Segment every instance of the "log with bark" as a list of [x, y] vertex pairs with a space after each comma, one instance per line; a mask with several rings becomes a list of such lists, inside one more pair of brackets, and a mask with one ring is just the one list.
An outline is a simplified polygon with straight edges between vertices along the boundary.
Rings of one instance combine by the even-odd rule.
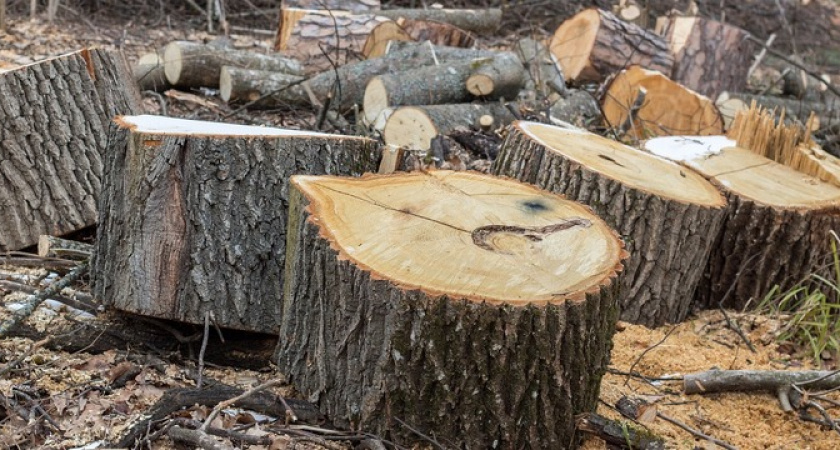
[[296, 173], [356, 175], [377, 169], [377, 153], [370, 139], [288, 130], [193, 121], [153, 116], [121, 117], [113, 128], [104, 181], [106, 192], [100, 199], [100, 216], [94, 266], [95, 295], [106, 304], [133, 313], [193, 323], [204, 323], [206, 313], [212, 313], [217, 325], [236, 329], [273, 333], [278, 329], [285, 257], [288, 177]]
[[291, 87], [303, 81], [304, 77], [279, 72], [245, 69], [228, 66], [222, 66], [219, 83], [219, 93], [222, 100], [233, 103], [238, 102], [251, 102], [251, 106], [258, 107], [278, 107], [278, 101], [272, 94]]
[[279, 367], [303, 394], [316, 399], [323, 412], [341, 425], [415, 441], [419, 439], [405, 425], [457, 448], [499, 447], [568, 448], [576, 446], [574, 415], [594, 410], [616, 320], [615, 278], [625, 254], [615, 233], [585, 206], [513, 181], [466, 172], [434, 171], [352, 178], [293, 176], [284, 319], [277, 354]]
[[700, 175], [671, 162], [594, 134], [529, 122], [517, 122], [511, 127], [491, 170], [495, 174], [514, 178], [587, 204], [621, 234], [631, 256], [625, 263], [625, 269], [621, 276], [621, 318], [626, 321], [651, 326], [682, 321], [692, 311], [692, 297], [701, 277], [722, 220], [726, 204], [720, 192]]
[[723, 133], [723, 120], [717, 108], [711, 100], [688, 89], [672, 81], [659, 72], [644, 69], [638, 66], [633, 66], [616, 74], [607, 83], [605, 92], [601, 100], [602, 109], [606, 126], [613, 129], [620, 135], [628, 135], [636, 139], [645, 139], [652, 136], [669, 135], [718, 135]]
[[639, 26], [622, 21], [610, 12], [592, 8], [584, 11], [565, 21], [555, 32], [548, 47], [561, 65], [567, 80], [579, 82], [590, 81], [600, 82], [610, 75], [631, 65], [639, 65], [645, 68], [670, 74], [674, 65], [674, 58], [665, 40], [660, 36]]
[[516, 52], [526, 69], [530, 79], [526, 82], [525, 89], [537, 91], [543, 97], [547, 97], [553, 92], [563, 95], [566, 93], [566, 84], [561, 65], [548, 49], [541, 42], [528, 38], [518, 40], [512, 51]]
[[497, 8], [485, 8], [483, 9], [393, 9], [377, 11], [377, 14], [393, 19], [403, 18], [412, 20], [433, 21], [450, 24], [465, 31], [480, 34], [487, 34], [493, 32], [500, 27], [502, 16], [502, 10]]
[[817, 270], [831, 253], [832, 238], [829, 231], [840, 229], [840, 189], [742, 148], [735, 147], [735, 142], [723, 137], [675, 137], [654, 138], [645, 143], [645, 148], [658, 155], [677, 161], [699, 172], [721, 188], [728, 198], [728, 206], [722, 229], [718, 235], [696, 295], [698, 307], [716, 307], [720, 305], [738, 309], [761, 301], [777, 284], [783, 292], [804, 280]]
[[130, 71], [121, 53], [98, 49], [86, 49], [81, 51], [0, 73], [0, 175], [0, 251], [16, 250], [36, 244], [41, 234], [61, 235], [93, 225], [97, 219], [96, 203], [100, 193], [100, 181], [103, 174], [102, 156], [109, 143], [108, 126], [113, 115], [136, 113], [139, 109], [139, 96]]
[[134, 78], [138, 86], [141, 91], [149, 91], [162, 92], [172, 86], [166, 78], [164, 71], [164, 59], [162, 55], [158, 53], [149, 53], [141, 56], [134, 67]]
[[501, 98], [514, 99], [525, 82], [524, 68], [515, 54], [508, 52], [501, 52], [491, 57], [455, 62], [446, 62], [406, 72], [387, 74], [375, 77], [366, 85], [363, 105], [367, 122], [374, 123], [383, 110], [400, 106], [435, 105], [469, 102], [477, 97], [493, 100]]
[[92, 252], [92, 245], [87, 243], [65, 239], [48, 235], [40, 235], [38, 243], [38, 255], [42, 257], [73, 259], [86, 259], [90, 257]]
[[475, 39], [470, 33], [450, 24], [428, 20], [412, 20], [401, 17], [394, 20], [380, 23], [372, 30], [365, 41], [361, 54], [367, 59], [381, 56], [387, 53], [388, 47], [392, 41], [400, 41], [421, 42], [428, 41], [435, 45], [465, 48], [473, 47]]
[[381, 6], [380, 0], [283, 0], [281, 3], [281, 8], [314, 9], [320, 9], [336, 11], [347, 11], [364, 12], [374, 10], [379, 10]]
[[206, 45], [183, 41], [178, 41], [168, 44], [164, 49], [164, 69], [167, 80], [174, 86], [188, 88], [203, 87], [218, 88], [222, 66], [230, 66], [248, 69], [281, 72], [293, 75], [302, 75], [303, 67], [299, 61], [279, 55], [268, 55], [242, 50], [237, 50], [214, 45]]
[[756, 44], [746, 38], [747, 32], [735, 26], [700, 17], [662, 17], [657, 22], [657, 32], [665, 37], [675, 57], [675, 64], [670, 77], [675, 81], [707, 97], [715, 98], [724, 91], [734, 91], [739, 92], [745, 90], [748, 78], [747, 73], [757, 49]]

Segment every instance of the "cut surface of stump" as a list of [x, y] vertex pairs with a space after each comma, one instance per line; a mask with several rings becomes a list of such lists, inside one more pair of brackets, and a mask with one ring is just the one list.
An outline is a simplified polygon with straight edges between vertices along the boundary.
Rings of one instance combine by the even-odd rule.
[[16, 250], [37, 244], [41, 234], [63, 235], [95, 224], [103, 170], [102, 159], [109, 142], [108, 127], [113, 115], [137, 113], [139, 106], [139, 96], [133, 77], [121, 53], [99, 49], [86, 49], [0, 73], [0, 212], [0, 252]]
[[734, 142], [722, 136], [712, 137], [684, 136], [651, 139], [645, 143], [645, 149], [681, 163], [697, 171], [722, 188], [728, 198], [729, 204], [723, 226], [714, 246], [706, 271], [697, 291], [697, 300], [700, 306], [716, 308], [721, 301], [725, 307], [742, 308], [749, 302], [761, 302], [776, 284], [784, 291], [810, 276], [831, 252], [831, 230], [840, 229], [840, 188], [770, 160], [748, 150], [736, 147]]
[[694, 92], [672, 81], [661, 73], [633, 66], [616, 74], [608, 83], [606, 91], [601, 101], [605, 125], [637, 139], [645, 139], [652, 136], [671, 135], [718, 135], [723, 133], [723, 120], [717, 108], [710, 99]]
[[672, 162], [590, 133], [529, 122], [514, 122], [494, 164], [491, 173], [514, 178], [587, 204], [622, 236], [630, 254], [621, 277], [621, 320], [652, 326], [681, 321], [691, 312], [693, 293], [699, 282], [724, 213], [725, 199], [717, 189], [700, 175]]
[[355, 175], [375, 170], [378, 163], [373, 143], [367, 139], [310, 132], [176, 119], [156, 116], [126, 116], [118, 119], [113, 131], [104, 184], [107, 194], [102, 196], [94, 265], [94, 288], [99, 298], [117, 309], [160, 318], [202, 324], [207, 313], [212, 313], [218, 326], [261, 332], [278, 331], [285, 253], [289, 176], [299, 173]]
[[496, 441], [501, 449], [526, 442], [533, 448], [562, 448], [574, 441], [574, 415], [594, 408], [616, 318], [615, 279], [625, 253], [615, 233], [586, 207], [517, 182], [466, 172], [434, 171], [352, 178], [294, 176], [283, 326], [277, 354], [280, 367], [299, 390], [317, 400], [322, 411], [341, 424], [416, 440], [416, 436], [394, 420], [395, 416], [424, 433], [432, 433], [459, 448]]

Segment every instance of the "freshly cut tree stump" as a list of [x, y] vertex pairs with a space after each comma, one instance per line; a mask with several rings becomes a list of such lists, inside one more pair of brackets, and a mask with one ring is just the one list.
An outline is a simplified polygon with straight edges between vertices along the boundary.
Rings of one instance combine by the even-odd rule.
[[[256, 101], [265, 96], [303, 81], [304, 77], [277, 72], [255, 70], [224, 66], [221, 71], [219, 83], [220, 97], [227, 102], [247, 102]], [[277, 100], [270, 97], [261, 102], [257, 102], [254, 106], [277, 107]]]
[[377, 153], [371, 140], [355, 137], [177, 119], [155, 116], [129, 116], [119, 118], [113, 130], [104, 179], [105, 193], [100, 200], [100, 219], [93, 272], [95, 295], [106, 304], [125, 311], [160, 318], [202, 324], [210, 312], [219, 326], [273, 334], [279, 330], [285, 253], [289, 176], [299, 173], [356, 175], [377, 169]]
[[588, 205], [623, 237], [630, 256], [621, 277], [621, 320], [653, 327], [668, 322], [675, 323], [683, 320], [691, 311], [694, 291], [700, 281], [725, 211], [726, 202], [720, 192], [700, 175], [671, 162], [594, 134], [528, 122], [516, 122], [511, 127], [491, 170], [493, 174], [515, 178]]
[[439, 45], [463, 48], [468, 48], [474, 46], [475, 40], [471, 34], [451, 24], [427, 20], [409, 20], [401, 17], [393, 21], [382, 22], [373, 29], [368, 36], [362, 49], [362, 53], [365, 58], [373, 58], [381, 56], [387, 53], [388, 46], [391, 41], [400, 41], [421, 42], [428, 41], [435, 45]]
[[718, 135], [723, 133], [723, 120], [717, 108], [711, 100], [688, 89], [672, 81], [661, 73], [644, 69], [638, 66], [634, 66], [617, 74], [608, 82], [606, 91], [601, 101], [606, 126], [617, 130], [622, 134], [628, 134], [636, 139], [645, 139], [652, 136], [669, 135]]
[[416, 150], [428, 150], [431, 145], [431, 140], [437, 136], [443, 134], [460, 126], [469, 127], [479, 125], [479, 119], [484, 116], [492, 116], [494, 125], [501, 126], [512, 123], [515, 119], [512, 113], [502, 104], [498, 102], [482, 104], [456, 104], [400, 107], [387, 114], [381, 130], [385, 144]]
[[722, 136], [712, 137], [683, 136], [652, 139], [645, 143], [645, 148], [654, 153], [679, 162], [698, 171], [724, 190], [728, 198], [727, 214], [710, 256], [709, 263], [696, 294], [698, 306], [713, 308], [723, 301], [723, 306], [740, 309], [750, 302], [755, 305], [777, 285], [786, 290], [815, 272], [831, 252], [831, 230], [840, 230], [840, 189], [742, 148], [735, 147], [735, 142]]
[[314, 9], [322, 9], [336, 11], [345, 11], [364, 12], [374, 10], [379, 10], [381, 6], [380, 0], [283, 0], [281, 3], [281, 8]]
[[167, 89], [171, 86], [166, 77], [164, 71], [164, 61], [163, 56], [157, 53], [149, 53], [140, 57], [134, 68], [134, 78], [137, 83], [140, 90], [145, 91], [149, 90], [157, 92], [161, 92]]
[[178, 41], [168, 44], [164, 49], [164, 61], [166, 78], [173, 86], [184, 87], [201, 87], [218, 88], [222, 66], [231, 66], [248, 69], [281, 72], [293, 75], [303, 75], [303, 67], [299, 61], [278, 55], [267, 55], [246, 51], [182, 41]]
[[549, 46], [550, 50], [562, 66], [567, 80], [580, 82], [587, 81], [601, 82], [610, 75], [631, 65], [638, 65], [645, 68], [670, 74], [674, 65], [674, 58], [665, 40], [660, 36], [639, 26], [622, 21], [610, 12], [592, 8], [584, 11], [563, 22], [553, 35]]
[[130, 71], [121, 53], [98, 49], [87, 49], [0, 73], [0, 212], [0, 252], [16, 250], [37, 244], [41, 234], [62, 235], [95, 224], [97, 219], [96, 204], [103, 174], [102, 157], [109, 143], [108, 126], [113, 115], [136, 113], [139, 108], [139, 95]]
[[748, 78], [747, 73], [757, 49], [756, 44], [747, 38], [747, 32], [735, 26], [699, 17], [664, 17], [657, 21], [657, 32], [665, 37], [676, 59], [671, 78], [675, 81], [707, 97], [715, 98], [724, 91], [740, 92], [745, 90]]
[[615, 278], [626, 255], [616, 234], [586, 207], [520, 183], [467, 172], [434, 171], [350, 178], [293, 176], [284, 311], [277, 357], [282, 373], [339, 425], [415, 441], [419, 439], [398, 420], [455, 448], [570, 448], [576, 446], [574, 415], [595, 409], [600, 380], [607, 363], [617, 316]]

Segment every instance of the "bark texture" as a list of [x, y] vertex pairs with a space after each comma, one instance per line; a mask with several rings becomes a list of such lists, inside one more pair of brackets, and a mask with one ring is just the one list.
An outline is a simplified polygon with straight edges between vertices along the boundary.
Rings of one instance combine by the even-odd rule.
[[574, 415], [595, 409], [600, 381], [606, 367], [617, 313], [615, 306], [616, 283], [593, 290], [583, 298], [544, 306], [517, 306], [480, 302], [447, 295], [432, 296], [419, 289], [405, 289], [379, 275], [374, 276], [339, 254], [307, 207], [307, 199], [297, 191], [292, 198], [285, 312], [277, 354], [278, 365], [293, 383], [339, 425], [411, 441], [419, 439], [396, 419], [455, 448], [472, 449], [499, 448], [576, 448], [579, 442], [574, 429]]
[[162, 92], [171, 86], [165, 76], [163, 57], [157, 53], [149, 53], [140, 57], [134, 68], [134, 78], [140, 90], [145, 91], [149, 90], [157, 92]]
[[0, 251], [16, 250], [36, 244], [41, 234], [62, 235], [95, 224], [97, 217], [96, 205], [103, 173], [102, 156], [109, 145], [108, 123], [114, 115], [135, 113], [139, 107], [139, 97], [130, 71], [121, 54], [98, 49], [88, 49], [0, 74], [0, 211]]
[[282, 8], [315, 9], [319, 9], [361, 12], [380, 9], [380, 0], [284, 0], [280, 3]]
[[[722, 197], [718, 206], [712, 206], [671, 199], [632, 185], [624, 180], [603, 175], [557, 150], [552, 149], [522, 130], [522, 122], [518, 122], [509, 128], [509, 132], [491, 169], [491, 173], [516, 179], [559, 194], [588, 205], [622, 236], [630, 256], [620, 277], [621, 289], [620, 307], [622, 320], [652, 327], [682, 321], [692, 310], [693, 295], [701, 279], [725, 212]], [[593, 145], [602, 138], [592, 134]], [[647, 161], [641, 160], [634, 164], [641, 166]]]
[[124, 127], [114, 129], [104, 182], [107, 194], [100, 198], [100, 223], [96, 245], [94, 292], [105, 303], [122, 310], [168, 319], [201, 324], [207, 312], [212, 312], [219, 326], [274, 334], [278, 331], [285, 253], [288, 198], [287, 178], [296, 173], [356, 175], [376, 169], [378, 162], [373, 143], [365, 139], [330, 135], [221, 137], [193, 133], [169, 134], [139, 133]]
[[363, 47], [362, 52], [365, 58], [371, 58], [378, 57], [386, 53], [387, 48], [390, 42], [395, 40], [402, 41], [423, 42], [428, 41], [435, 45], [465, 48], [472, 47], [476, 40], [470, 33], [451, 24], [428, 20], [412, 20], [401, 17], [393, 21], [384, 22], [376, 26], [368, 36]]
[[265, 107], [289, 106], [283, 104], [281, 93], [276, 99], [273, 93], [286, 89], [290, 89], [294, 84], [303, 81], [303, 77], [276, 72], [244, 69], [228, 66], [224, 66], [221, 71], [219, 84], [220, 90], [220, 97], [227, 102], [250, 102], [257, 101], [252, 106]]
[[565, 78], [561, 66], [556, 59], [541, 42], [528, 38], [523, 38], [518, 41], [513, 49], [517, 54], [527, 71], [529, 78], [526, 82], [525, 89], [538, 91], [544, 98], [554, 92], [562, 95], [566, 94], [566, 87]]
[[488, 8], [484, 9], [402, 9], [380, 10], [377, 14], [393, 19], [404, 18], [413, 20], [436, 21], [450, 24], [466, 31], [481, 34], [491, 33], [498, 28], [502, 17], [502, 10], [494, 8]]
[[668, 42], [675, 56], [675, 63], [671, 78], [691, 89], [710, 98], [715, 98], [724, 91], [732, 91], [739, 92], [745, 90], [747, 82], [747, 73], [757, 49], [757, 45], [745, 37], [749, 34], [740, 28], [713, 20], [696, 17], [672, 17], [661, 20], [662, 28], [659, 32]]

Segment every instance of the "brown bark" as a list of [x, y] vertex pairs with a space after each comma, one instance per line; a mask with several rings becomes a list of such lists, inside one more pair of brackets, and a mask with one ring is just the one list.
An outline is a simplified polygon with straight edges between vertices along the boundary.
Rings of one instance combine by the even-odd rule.
[[495, 174], [514, 178], [588, 205], [622, 235], [630, 256], [621, 275], [621, 318], [626, 321], [651, 326], [682, 321], [691, 311], [693, 294], [701, 278], [724, 214], [725, 201], [717, 189], [699, 175], [676, 164], [593, 134], [533, 123], [517, 122], [511, 128], [491, 171]]
[[44, 257], [56, 257], [70, 259], [86, 259], [91, 255], [92, 249], [92, 245], [86, 243], [64, 239], [48, 235], [40, 235], [38, 245], [38, 255]]
[[109, 143], [108, 126], [113, 115], [136, 113], [139, 107], [139, 96], [126, 63], [120, 53], [97, 49], [87, 49], [0, 74], [0, 210], [0, 251], [16, 250], [36, 244], [41, 234], [62, 235], [95, 224], [97, 217], [96, 203], [100, 193], [100, 180], [103, 175], [102, 156]]
[[[594, 410], [616, 320], [615, 285], [611, 281], [623, 252], [614, 234], [598, 218], [579, 205], [515, 182], [466, 172], [433, 172], [369, 177], [353, 180], [324, 177], [294, 177], [285, 309], [277, 356], [279, 366], [301, 392], [317, 400], [319, 407], [340, 426], [350, 426], [405, 441], [419, 439], [396, 419], [455, 448], [502, 448], [575, 448], [574, 415]], [[597, 267], [577, 267], [592, 276], [573, 289], [557, 265], [572, 257], [567, 245], [592, 245], [591, 238], [606, 245], [607, 252], [592, 255]], [[344, 212], [360, 215], [380, 225], [379, 232], [371, 234], [344, 221]], [[470, 216], [433, 205], [451, 204], [455, 209], [470, 204]], [[543, 226], [561, 220], [562, 229]]]
[[423, 42], [428, 41], [435, 45], [465, 48], [472, 47], [476, 41], [470, 33], [450, 24], [428, 20], [412, 20], [401, 17], [393, 21], [382, 22], [373, 29], [368, 36], [362, 49], [362, 53], [365, 58], [371, 58], [378, 57], [386, 53], [389, 43], [394, 40]]
[[381, 10], [376, 13], [394, 20], [401, 18], [422, 21], [433, 21], [447, 23], [466, 31], [481, 34], [491, 33], [498, 28], [502, 17], [502, 9], [486, 8], [484, 9], [399, 9]]
[[554, 32], [549, 48], [561, 65], [568, 80], [579, 82], [588, 81], [602, 81], [611, 74], [633, 65], [670, 74], [674, 65], [674, 58], [665, 40], [660, 36], [636, 25], [624, 22], [609, 12], [593, 8], [586, 10], [567, 20]]
[[745, 90], [747, 82], [747, 72], [758, 47], [746, 38], [747, 32], [735, 26], [708, 19], [697, 17], [671, 17], [657, 22], [657, 32], [664, 36], [675, 56], [675, 65], [670, 78], [707, 97], [715, 98], [724, 91], [734, 91], [739, 92]]
[[285, 251], [287, 180], [292, 173], [358, 174], [376, 170], [378, 158], [372, 142], [361, 138], [144, 116], [123, 117], [113, 132], [104, 183], [107, 194], [102, 196], [94, 272], [96, 296], [117, 309], [162, 318], [202, 324], [207, 312], [212, 312], [218, 326], [269, 333], [278, 331]]
[[281, 8], [314, 9], [314, 10], [321, 9], [336, 11], [344, 11], [363, 12], [373, 10], [379, 10], [381, 6], [380, 0], [283, 0], [281, 3]]
[[221, 71], [219, 83], [220, 97], [227, 102], [255, 102], [252, 106], [261, 107], [276, 107], [282, 105], [282, 93], [277, 99], [272, 93], [285, 89], [290, 89], [293, 84], [303, 82], [303, 77], [276, 72], [244, 69], [228, 66], [224, 66]]

